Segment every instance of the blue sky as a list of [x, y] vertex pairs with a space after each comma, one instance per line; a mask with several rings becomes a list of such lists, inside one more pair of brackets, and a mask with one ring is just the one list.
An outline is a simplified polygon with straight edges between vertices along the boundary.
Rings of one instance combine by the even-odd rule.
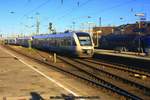
[[[146, 14], [146, 18], [149, 22], [150, 18], [150, 0], [0, 0], [0, 34], [18, 34], [22, 33], [27, 35], [32, 32], [35, 32], [36, 28], [35, 26], [36, 24], [36, 19], [38, 15], [40, 22], [40, 33], [47, 33], [48, 31], [48, 22], [52, 22], [54, 26], [57, 31], [63, 31], [68, 28], [71, 29], [73, 25], [72, 23], [75, 22], [75, 29], [80, 29], [88, 27], [85, 23], [89, 22], [94, 23], [97, 25], [99, 24], [99, 17], [101, 17], [102, 21], [101, 19], [102, 26], [106, 26], [110, 25], [113, 26], [117, 26], [121, 24], [132, 23], [133, 23], [138, 20], [138, 17], [134, 15], [137, 13], [144, 13]], [[86, 17], [91, 15], [91, 18]], [[35, 14], [39, 12], [39, 15]]]

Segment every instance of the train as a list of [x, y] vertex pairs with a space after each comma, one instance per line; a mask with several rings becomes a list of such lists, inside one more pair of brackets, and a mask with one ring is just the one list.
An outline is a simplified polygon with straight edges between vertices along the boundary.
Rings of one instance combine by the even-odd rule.
[[140, 35], [142, 34], [116, 34], [112, 33], [107, 35], [102, 35], [99, 39], [99, 44], [98, 48], [100, 49], [113, 50], [121, 52], [124, 51], [139, 52], [147, 54], [145, 55], [150, 55], [150, 34]]
[[[48, 34], [34, 35], [30, 37], [25, 37], [13, 39], [13, 42], [14, 40], [16, 44], [14, 45], [21, 45], [19, 46], [29, 47], [29, 46], [31, 42], [31, 47], [34, 48], [47, 51], [52, 51], [60, 54], [64, 54], [73, 56], [78, 57], [92, 57], [94, 53], [94, 45], [93, 40], [90, 34], [85, 32], [80, 32], [66, 31], [62, 33], [50, 34]], [[12, 44], [10, 43], [5, 43], [8, 44]]]
[[4, 39], [4, 42], [5, 44], [16, 45], [16, 38], [8, 38]]
[[22, 37], [16, 38], [16, 45], [22, 46], [25, 47], [29, 47], [29, 41], [32, 40], [32, 37], [28, 36], [24, 37]]

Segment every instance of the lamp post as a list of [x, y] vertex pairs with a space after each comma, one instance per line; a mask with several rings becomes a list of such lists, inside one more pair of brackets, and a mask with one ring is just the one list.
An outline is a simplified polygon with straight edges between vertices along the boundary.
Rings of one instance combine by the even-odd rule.
[[[141, 31], [140, 33], [141, 29], [140, 31], [141, 27], [141, 18], [145, 16], [145, 14], [143, 13], [138, 13], [134, 15], [139, 17], [138, 25], [139, 29], [138, 30], [138, 34], [141, 35]], [[141, 50], [142, 53], [143, 51], [143, 49], [141, 47], [141, 41], [140, 36], [138, 42], [139, 47], [138, 51], [139, 49], [139, 54]]]

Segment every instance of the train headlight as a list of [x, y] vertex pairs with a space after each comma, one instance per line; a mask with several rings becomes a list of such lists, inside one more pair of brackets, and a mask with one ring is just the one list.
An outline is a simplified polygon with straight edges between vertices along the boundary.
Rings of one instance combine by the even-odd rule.
[[87, 53], [90, 54], [91, 52], [91, 50], [87, 50]]

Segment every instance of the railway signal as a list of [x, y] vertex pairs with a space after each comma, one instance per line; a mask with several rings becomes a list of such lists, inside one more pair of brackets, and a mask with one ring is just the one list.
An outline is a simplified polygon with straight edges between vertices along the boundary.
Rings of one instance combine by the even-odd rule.
[[48, 30], [49, 28], [49, 32], [50, 34], [53, 30], [52, 27], [53, 29], [52, 25], [53, 25], [51, 21], [49, 24]]

